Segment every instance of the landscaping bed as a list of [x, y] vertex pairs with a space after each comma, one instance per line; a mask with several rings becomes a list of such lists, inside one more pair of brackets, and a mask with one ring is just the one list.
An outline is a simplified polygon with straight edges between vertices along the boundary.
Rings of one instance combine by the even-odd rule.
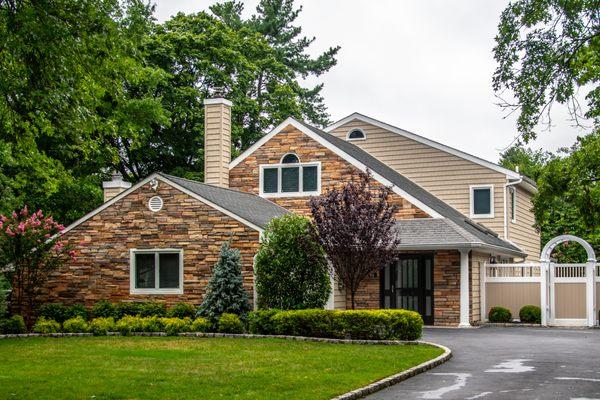
[[0, 398], [39, 399], [123, 398], [132, 399], [196, 398], [293, 399], [328, 399], [435, 358], [444, 352], [441, 348], [422, 344], [394, 346], [343, 344], [277, 339], [158, 337], [108, 337], [33, 338], [0, 340]]

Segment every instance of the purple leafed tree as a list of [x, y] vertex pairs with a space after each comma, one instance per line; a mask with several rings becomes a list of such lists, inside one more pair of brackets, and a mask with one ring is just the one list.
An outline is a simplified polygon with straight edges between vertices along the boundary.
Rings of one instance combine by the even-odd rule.
[[390, 202], [391, 189], [385, 186], [372, 184], [371, 175], [368, 171], [358, 173], [343, 187], [334, 189], [325, 194], [310, 200], [311, 211], [316, 225], [319, 241], [323, 247], [338, 279], [350, 293], [352, 308], [355, 309], [355, 296], [361, 282], [371, 274], [397, 258], [396, 249], [400, 242], [396, 232], [394, 215], [398, 207]]

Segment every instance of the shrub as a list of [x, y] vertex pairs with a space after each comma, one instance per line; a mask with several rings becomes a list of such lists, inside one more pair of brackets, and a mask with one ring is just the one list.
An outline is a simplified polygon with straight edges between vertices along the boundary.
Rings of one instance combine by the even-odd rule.
[[166, 303], [162, 302], [154, 302], [150, 302], [140, 303], [139, 308], [139, 315], [143, 317], [164, 317], [166, 314]]
[[168, 336], [173, 336], [179, 333], [184, 332], [189, 332], [192, 327], [192, 322], [190, 318], [186, 318], [182, 319], [178, 318], [161, 318], [161, 321], [164, 327], [164, 330]]
[[326, 310], [315, 309], [309, 310], [291, 310], [279, 312], [272, 317], [275, 327], [275, 333], [282, 335], [309, 336], [327, 338], [337, 338], [342, 337], [341, 332], [335, 331], [333, 321], [335, 312]]
[[168, 311], [167, 316], [173, 318], [194, 318], [196, 314], [196, 307], [188, 303], [181, 302], [176, 304]]
[[3, 334], [19, 334], [26, 333], [27, 329], [23, 317], [19, 315], [14, 315], [14, 316], [0, 321], [0, 332]]
[[92, 308], [92, 314], [94, 318], [111, 318], [109, 317], [115, 318], [116, 308], [114, 304], [106, 300], [102, 300], [94, 304]]
[[525, 305], [520, 309], [519, 314], [520, 321], [523, 323], [530, 323], [541, 324], [541, 308], [537, 306], [533, 305]]
[[95, 336], [101, 336], [105, 335], [109, 332], [112, 332], [116, 330], [115, 322], [112, 317], [99, 317], [101, 318], [96, 318], [91, 321], [89, 325], [89, 331]]
[[203, 316], [214, 322], [224, 313], [231, 313], [239, 315], [245, 315], [250, 309], [248, 295], [243, 286], [243, 281], [241, 271], [241, 259], [239, 250], [230, 248], [229, 243], [225, 242], [222, 246], [220, 252], [220, 257], [214, 268], [212, 276], [208, 284], [207, 290], [207, 294], [198, 310], [198, 316]]
[[126, 316], [137, 316], [141, 314], [142, 303], [138, 302], [121, 302], [115, 304], [114, 319], [121, 319]]
[[164, 318], [162, 318], [156, 316], [144, 317], [140, 319], [140, 332], [160, 332], [164, 330], [164, 321], [163, 323]]
[[244, 326], [241, 320], [238, 315], [230, 313], [223, 313], [220, 317], [218, 321], [218, 332], [225, 333], [240, 334], [244, 332]]
[[41, 317], [37, 319], [37, 320], [32, 330], [37, 333], [46, 334], [55, 333], [60, 332], [61, 326], [57, 321], [50, 319], [46, 319], [45, 317]]
[[308, 218], [293, 214], [288, 214], [271, 220], [263, 235], [263, 239], [256, 257], [256, 287], [259, 308], [300, 309], [322, 308], [326, 304], [331, 290], [329, 269], [324, 251], [317, 241], [314, 226]]
[[422, 336], [423, 320], [420, 314], [416, 312], [407, 310], [381, 310], [379, 311], [389, 316], [390, 320], [390, 326], [387, 335], [387, 340], [417, 340]]
[[88, 310], [84, 305], [78, 304], [67, 306], [60, 303], [51, 303], [42, 305], [38, 312], [38, 317], [43, 317], [47, 319], [51, 319], [61, 323], [71, 318], [80, 317], [85, 320], [88, 318]]
[[69, 333], [85, 333], [89, 331], [89, 326], [85, 319], [80, 316], [76, 316], [78, 317], [67, 319], [63, 324], [63, 331]]
[[206, 318], [198, 317], [191, 323], [190, 331], [193, 332], [208, 332], [212, 330], [212, 324]]
[[280, 311], [276, 309], [268, 309], [266, 310], [260, 310], [249, 313], [248, 318], [248, 328], [250, 333], [255, 334], [276, 334], [275, 325], [272, 319], [275, 314]]
[[116, 331], [120, 332], [123, 335], [129, 335], [133, 332], [142, 332], [142, 317], [132, 316], [126, 315], [118, 321], [115, 326]]
[[10, 289], [10, 285], [1, 272], [0, 274], [0, 318], [2, 318], [7, 315], [6, 314], [8, 310], [8, 292]]
[[495, 323], [504, 323], [511, 322], [512, 320], [512, 316], [510, 312], [507, 308], [501, 307], [492, 307], [489, 312], [488, 317], [489, 321]]

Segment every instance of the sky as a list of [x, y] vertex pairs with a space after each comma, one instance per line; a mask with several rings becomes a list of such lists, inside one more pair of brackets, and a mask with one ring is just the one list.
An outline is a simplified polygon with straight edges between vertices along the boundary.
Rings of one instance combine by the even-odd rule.
[[[500, 108], [492, 88], [492, 77], [495, 67], [492, 51], [500, 14], [509, 1], [495, 0], [414, 1], [405, 0], [295, 0], [304, 9], [296, 21], [302, 27], [304, 35], [317, 38], [309, 50], [313, 56], [332, 46], [339, 45], [338, 62], [329, 72], [315, 79], [309, 79], [306, 84], [324, 83], [323, 95], [333, 122], [354, 112], [358, 112], [420, 135], [494, 162], [498, 161], [500, 152], [510, 146], [516, 136], [516, 116]], [[531, 148], [555, 151], [561, 147], [571, 146], [585, 131], [574, 126], [568, 119], [567, 109], [557, 104], [553, 109], [551, 130], [542, 131], [537, 139], [529, 144]], [[190, 13], [206, 10], [217, 1], [169, 0], [155, 0], [157, 21], [163, 22], [179, 12]], [[245, 15], [251, 15], [255, 10], [258, 0], [245, 1]]]

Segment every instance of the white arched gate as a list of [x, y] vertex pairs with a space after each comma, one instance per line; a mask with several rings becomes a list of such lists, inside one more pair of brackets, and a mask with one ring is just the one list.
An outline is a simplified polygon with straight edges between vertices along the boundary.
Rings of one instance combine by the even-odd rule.
[[[542, 312], [542, 325], [575, 326], [595, 326], [597, 318], [596, 295], [596, 258], [594, 250], [588, 242], [576, 236], [570, 235], [562, 235], [554, 238], [547, 243], [541, 254], [540, 283], [540, 300]], [[572, 241], [576, 242], [583, 246], [587, 253], [587, 263], [581, 264], [555, 264], [550, 261], [551, 253], [558, 244]]]

